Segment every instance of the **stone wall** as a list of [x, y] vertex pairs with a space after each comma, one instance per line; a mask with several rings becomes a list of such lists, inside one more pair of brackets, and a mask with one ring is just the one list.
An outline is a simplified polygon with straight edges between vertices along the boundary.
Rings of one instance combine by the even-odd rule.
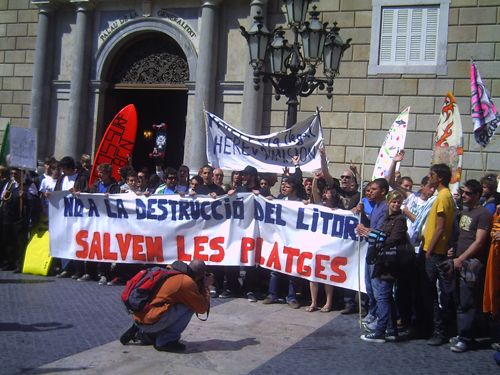
[[0, 0], [0, 133], [0, 140], [8, 121], [13, 126], [27, 127], [30, 113], [31, 87], [33, 62], [36, 36], [36, 29], [38, 13], [36, 8], [30, 4], [30, 0]]
[[[389, 128], [401, 110], [411, 104], [410, 124], [406, 142], [406, 156], [401, 168], [402, 174], [411, 176], [418, 180], [427, 173], [431, 157], [432, 142], [444, 97], [448, 91], [453, 92], [460, 110], [464, 132], [464, 154], [463, 159], [464, 179], [476, 178], [484, 174], [482, 169], [498, 173], [500, 164], [500, 142], [499, 137], [481, 153], [473, 138], [470, 114], [470, 97], [469, 58], [473, 56], [480, 70], [481, 75], [496, 104], [500, 106], [500, 0], [453, 0], [450, 4], [448, 34], [447, 75], [378, 75], [368, 76], [372, 13], [371, 0], [336, 0], [314, 3], [322, 13], [323, 22], [338, 22], [342, 39], [352, 38], [352, 47], [344, 54], [340, 76], [335, 80], [333, 100], [329, 100], [323, 95], [315, 95], [301, 99], [299, 119], [307, 117], [318, 107], [322, 108], [322, 122], [331, 171], [337, 176], [352, 161], [359, 166], [363, 160], [363, 130], [366, 117], [365, 179], [370, 177], [377, 154]], [[273, 132], [285, 126], [286, 97], [275, 102], [270, 89], [266, 97], [265, 116]], [[282, 22], [280, 1], [270, 0], [268, 28], [274, 28], [273, 20]]]
[[[436, 127], [444, 96], [449, 89], [454, 93], [461, 113], [465, 133], [464, 178], [477, 178], [483, 174], [483, 169], [498, 173], [500, 162], [500, 142], [498, 138], [481, 153], [473, 138], [469, 102], [469, 57], [474, 56], [482, 76], [496, 103], [500, 107], [500, 0], [453, 0], [450, 6], [448, 28], [447, 75], [380, 75], [368, 76], [372, 14], [372, 0], [324, 0], [311, 3], [317, 5], [324, 22], [338, 21], [343, 39], [352, 38], [352, 47], [346, 51], [341, 67], [341, 75], [335, 80], [333, 100], [329, 100], [319, 93], [300, 100], [299, 119], [308, 117], [317, 107], [321, 107], [327, 153], [331, 162], [332, 173], [337, 176], [350, 160], [359, 165], [363, 159], [363, 138], [366, 138], [364, 178], [370, 176], [377, 153], [388, 129], [400, 111], [408, 105], [412, 107], [409, 131], [406, 144], [407, 155], [402, 167], [402, 173], [410, 175], [418, 180], [427, 173], [431, 152], [433, 133]], [[31, 85], [37, 21], [37, 9], [27, 0], [0, 0], [0, 140], [7, 121], [16, 126], [28, 126], [30, 111]], [[221, 47], [229, 50], [221, 61], [218, 94], [220, 114], [236, 125], [240, 120], [242, 85], [246, 64], [246, 46], [238, 28], [239, 23], [247, 27], [251, 21], [248, 16], [249, 2], [245, 0], [231, 2], [224, 0], [221, 14]], [[286, 122], [286, 98], [275, 101], [270, 87], [265, 87], [263, 124], [265, 132], [282, 130]], [[283, 13], [281, 0], [269, 0], [267, 23], [270, 30], [286, 21]], [[365, 120], [367, 131], [363, 131]]]

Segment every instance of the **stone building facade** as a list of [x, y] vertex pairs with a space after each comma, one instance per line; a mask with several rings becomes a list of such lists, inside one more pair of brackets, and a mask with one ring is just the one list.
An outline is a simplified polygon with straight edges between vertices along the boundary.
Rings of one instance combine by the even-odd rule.
[[[38, 156], [53, 154], [57, 157], [95, 152], [106, 125], [119, 109], [130, 102], [137, 105], [139, 116], [137, 163], [147, 163], [146, 153], [152, 151], [144, 133], [152, 124], [164, 121], [169, 124], [169, 164], [176, 166], [183, 162], [195, 170], [205, 162], [203, 108], [211, 111], [248, 133], [259, 134], [283, 129], [286, 123], [286, 97], [276, 101], [270, 86], [264, 86], [259, 92], [253, 89], [246, 42], [239, 32], [240, 23], [248, 29], [255, 14], [260, 10], [269, 29], [287, 24], [281, 0], [88, 0], [0, 0], [0, 131], [9, 120], [12, 125], [37, 129], [39, 141]], [[500, 0], [322, 0], [311, 2], [319, 9], [322, 22], [337, 22], [343, 39], [352, 38], [352, 46], [344, 55], [331, 100], [320, 92], [300, 100], [298, 119], [306, 118], [320, 106], [326, 147], [334, 176], [351, 161], [361, 164], [365, 139], [365, 177], [370, 176], [377, 153], [391, 124], [402, 109], [411, 104], [411, 114], [402, 173], [419, 179], [428, 172], [433, 138], [444, 97], [449, 90], [454, 94], [461, 113], [464, 132], [463, 179], [481, 177], [486, 171], [499, 173], [500, 149], [498, 137], [482, 151], [473, 139], [470, 112], [469, 61], [473, 57], [496, 104], [500, 106]], [[408, 63], [398, 58], [397, 41], [384, 27], [395, 27], [399, 35], [399, 24], [408, 17], [425, 32], [410, 32], [408, 37], [425, 40], [419, 50], [401, 51], [411, 57]]]

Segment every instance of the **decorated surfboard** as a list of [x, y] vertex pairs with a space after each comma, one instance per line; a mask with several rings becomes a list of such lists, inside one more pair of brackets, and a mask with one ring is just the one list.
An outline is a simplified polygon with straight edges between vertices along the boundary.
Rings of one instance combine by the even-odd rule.
[[97, 179], [97, 168], [99, 164], [108, 163], [112, 165], [112, 176], [116, 181], [120, 181], [119, 169], [127, 164], [129, 156], [132, 154], [135, 144], [137, 129], [137, 116], [134, 104], [129, 104], [119, 111], [108, 126], [101, 141], [94, 159], [89, 184], [92, 185]]
[[47, 276], [51, 267], [52, 259], [50, 255], [50, 247], [47, 217], [46, 219], [40, 221], [39, 225], [35, 229], [26, 249], [22, 272], [28, 274]]
[[387, 178], [392, 161], [392, 159], [398, 151], [404, 149], [409, 117], [410, 107], [406, 107], [399, 115], [393, 123], [387, 134], [378, 154], [372, 177], [372, 180], [378, 178]]
[[434, 137], [433, 145], [432, 164], [438, 164], [443, 163], [451, 167], [452, 175], [449, 188], [452, 194], [457, 192], [460, 185], [462, 167], [463, 145], [463, 136], [461, 119], [458, 107], [452, 93], [448, 92], [443, 105]]

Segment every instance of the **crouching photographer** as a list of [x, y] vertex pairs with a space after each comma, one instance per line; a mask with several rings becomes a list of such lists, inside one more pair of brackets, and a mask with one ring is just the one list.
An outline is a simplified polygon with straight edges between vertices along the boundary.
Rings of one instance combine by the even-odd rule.
[[194, 260], [188, 265], [177, 261], [171, 266], [169, 274], [152, 296], [149, 303], [139, 311], [133, 311], [134, 324], [120, 338], [121, 344], [126, 344], [131, 340], [140, 340], [142, 344], [153, 344], [157, 351], [180, 352], [185, 350], [186, 346], [178, 340], [190, 321], [193, 314], [208, 314], [210, 306], [209, 286], [215, 281], [212, 274], [206, 274], [206, 266], [204, 262], [199, 260]]

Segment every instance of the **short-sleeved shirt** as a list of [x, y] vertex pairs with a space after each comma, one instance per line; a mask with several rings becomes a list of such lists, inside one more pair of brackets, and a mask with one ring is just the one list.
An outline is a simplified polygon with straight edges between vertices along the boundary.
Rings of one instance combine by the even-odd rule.
[[450, 238], [453, 230], [453, 226], [455, 215], [455, 204], [449, 188], [443, 188], [438, 193], [437, 197], [432, 206], [429, 212], [423, 236], [424, 241], [422, 250], [427, 251], [430, 245], [437, 224], [438, 214], [443, 213], [445, 216], [445, 225], [443, 234], [437, 242], [433, 252], [434, 254], [445, 255], [450, 247]]
[[67, 191], [74, 187], [78, 174], [74, 173], [73, 175], [65, 176], [63, 177], [61, 190], [63, 191]]
[[[457, 243], [457, 256], [458, 256], [465, 252], [470, 245], [475, 241], [478, 228], [488, 231], [490, 229], [492, 221], [492, 217], [487, 208], [483, 206], [479, 206], [462, 212], [460, 216], [459, 225], [459, 235]], [[485, 261], [486, 257], [485, 254], [488, 244], [486, 243], [481, 251], [473, 256], [476, 258]]]

